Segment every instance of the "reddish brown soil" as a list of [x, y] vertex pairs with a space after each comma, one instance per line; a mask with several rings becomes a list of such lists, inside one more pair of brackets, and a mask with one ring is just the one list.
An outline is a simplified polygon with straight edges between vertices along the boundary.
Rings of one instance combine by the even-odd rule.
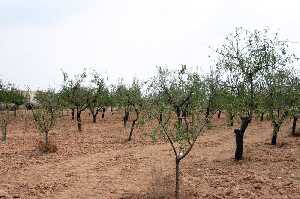
[[[77, 132], [75, 123], [67, 116], [60, 120], [50, 136], [51, 141], [59, 148], [56, 153], [43, 154], [36, 148], [41, 138], [31, 122], [26, 132], [24, 130], [24, 122], [20, 118], [10, 123], [8, 131], [8, 144], [0, 144], [0, 198], [102, 198], [173, 198], [174, 192], [174, 176], [175, 162], [173, 153], [168, 143], [152, 143], [150, 136], [145, 135], [149, 128], [145, 128], [135, 131], [133, 139], [130, 143], [126, 142], [128, 134], [123, 128], [120, 114], [111, 115], [107, 114], [104, 120], [98, 119], [97, 124], [93, 124], [87, 114], [83, 117], [83, 129], [81, 133]], [[290, 137], [287, 132], [291, 122], [287, 122], [280, 132], [277, 146], [269, 145], [271, 137], [271, 127], [270, 122], [252, 122], [246, 133], [245, 142], [245, 159], [239, 162], [233, 161], [234, 144], [233, 128], [229, 128], [224, 125], [224, 118], [212, 120], [212, 128], [205, 131], [199, 139], [188, 157], [181, 162], [181, 190], [182, 198], [281, 198], [300, 199], [300, 137]]]

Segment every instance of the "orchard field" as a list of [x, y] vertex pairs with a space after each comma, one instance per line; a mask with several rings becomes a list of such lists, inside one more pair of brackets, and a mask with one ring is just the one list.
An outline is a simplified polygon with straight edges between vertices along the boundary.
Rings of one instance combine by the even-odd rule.
[[296, 67], [300, 59], [295, 54], [290, 42], [279, 37], [278, 33], [270, 33], [268, 29], [250, 31], [242, 28], [236, 28], [214, 52], [212, 64], [208, 73], [202, 73], [183, 64], [176, 69], [165, 66], [157, 66], [157, 71], [151, 78], [141, 80], [134, 78], [130, 83], [121, 78], [118, 82], [108, 83], [109, 78], [95, 70], [84, 69], [81, 73], [71, 76], [62, 70], [63, 82], [60, 88], [34, 91], [18, 89], [13, 83], [0, 81], [0, 125], [1, 129], [0, 160], [0, 198], [174, 198], [178, 199], [201, 198], [287, 198], [300, 199], [300, 142], [299, 138], [300, 98], [300, 74]]
[[[0, 144], [0, 198], [174, 198], [175, 169], [173, 153], [168, 143], [158, 142], [153, 143], [152, 139], [144, 134], [151, 125], [146, 125], [136, 131], [131, 142], [127, 142], [128, 132], [125, 132], [122, 122], [122, 114], [107, 112], [104, 119], [99, 118], [97, 123], [92, 123], [91, 119], [87, 112], [83, 113], [83, 127], [82, 132], [78, 132], [75, 123], [70, 118], [66, 111], [53, 131], [49, 142], [58, 146], [55, 153], [43, 153], [37, 148], [41, 139], [31, 120], [27, 121], [27, 130], [25, 127], [25, 123], [22, 111], [18, 111], [18, 116], [8, 127], [9, 134], [6, 145]], [[234, 148], [234, 139], [233, 130], [238, 124], [233, 127], [227, 127], [224, 113], [219, 120], [215, 115], [210, 126], [199, 138], [191, 153], [181, 164], [182, 173], [180, 181], [182, 182], [182, 198], [286, 198], [300, 198], [300, 137], [293, 137], [289, 136], [291, 122], [287, 121], [282, 128], [282, 132], [279, 136], [279, 142], [276, 146], [270, 145], [272, 130], [270, 121], [253, 121], [250, 125], [245, 140], [245, 158], [240, 161], [235, 161], [233, 156]]]

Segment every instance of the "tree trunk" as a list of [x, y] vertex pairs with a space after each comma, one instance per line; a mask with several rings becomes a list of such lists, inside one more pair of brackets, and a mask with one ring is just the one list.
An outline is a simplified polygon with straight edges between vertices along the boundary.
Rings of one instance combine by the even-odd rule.
[[296, 132], [296, 128], [298, 117], [294, 116], [293, 119], [292, 133], [292, 135], [295, 135]]
[[264, 113], [261, 113], [260, 121], [263, 121], [264, 119]]
[[139, 113], [136, 109], [136, 118], [137, 119], [133, 120], [131, 127], [129, 136], [128, 141], [131, 141], [134, 128], [136, 123], [139, 118]]
[[106, 109], [104, 107], [102, 110], [102, 120], [104, 118]]
[[5, 145], [7, 138], [7, 126], [5, 123], [2, 128], [2, 141]]
[[97, 114], [93, 114], [93, 123], [96, 123]]
[[71, 110], [72, 120], [74, 120], [75, 110], [73, 107]]
[[239, 129], [235, 129], [234, 132], [236, 136], [236, 147], [235, 156], [235, 160], [242, 160], [243, 158], [243, 140], [244, 134], [247, 128], [249, 123], [250, 123], [251, 119], [250, 117], [244, 117], [242, 118], [241, 119], [241, 127]]
[[244, 133], [239, 129], [235, 129], [234, 132], [236, 136], [236, 147], [235, 156], [235, 160], [241, 160], [243, 155], [243, 139]]
[[14, 117], [18, 116], [17, 115], [17, 108], [14, 108]]
[[231, 126], [233, 126], [233, 119], [234, 117], [232, 113], [230, 111], [229, 116], [230, 127]]
[[276, 123], [273, 123], [273, 132], [271, 144], [274, 145], [278, 144], [277, 143], [277, 135], [279, 131], [280, 127], [280, 125]]
[[113, 106], [109, 107], [111, 108], [111, 113], [113, 116]]
[[129, 119], [129, 111], [125, 110], [124, 117], [123, 116], [124, 127], [126, 127], [128, 119]]
[[219, 109], [218, 114], [218, 119], [220, 119], [221, 113], [222, 113]]
[[180, 161], [176, 156], [176, 186], [175, 191], [176, 199], [179, 199], [180, 197]]
[[81, 125], [81, 112], [79, 111], [77, 111], [77, 121], [78, 131], [81, 131], [82, 130]]
[[163, 117], [162, 113], [160, 113], [159, 116], [159, 124], [161, 124], [162, 123]]
[[131, 141], [134, 128], [136, 121], [135, 119], [132, 123], [132, 126], [131, 127], [129, 136], [128, 141]]

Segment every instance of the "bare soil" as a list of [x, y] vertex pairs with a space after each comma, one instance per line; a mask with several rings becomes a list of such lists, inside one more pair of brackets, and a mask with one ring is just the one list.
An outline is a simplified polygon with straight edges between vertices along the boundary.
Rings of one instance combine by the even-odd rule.
[[[57, 146], [57, 151], [53, 153], [41, 153], [38, 149], [38, 145], [42, 138], [38, 133], [32, 121], [28, 121], [25, 129], [25, 117], [19, 117], [9, 124], [7, 144], [0, 144], [0, 198], [70, 198], [74, 199], [97, 198], [174, 198], [175, 161], [173, 153], [168, 143], [159, 142], [153, 143], [149, 135], [150, 129], [149, 125], [135, 131], [131, 143], [127, 143], [128, 131], [124, 130], [121, 114], [113, 114], [107, 113], [104, 119], [99, 118], [96, 124], [92, 123], [92, 118], [84, 112], [83, 121], [83, 131], [79, 133], [76, 128], [76, 123], [67, 116], [62, 117], [50, 135], [50, 141]], [[234, 150], [234, 138], [233, 131], [234, 127], [226, 127], [224, 115], [221, 119], [214, 118], [210, 129], [205, 130], [188, 156], [181, 163], [181, 198], [265, 198], [280, 199], [287, 198], [300, 199], [300, 137], [290, 137], [289, 132], [291, 121], [286, 122], [279, 134], [277, 146], [270, 146], [272, 130], [270, 122], [253, 121], [247, 130], [245, 137], [244, 160], [238, 162], [233, 160]]]

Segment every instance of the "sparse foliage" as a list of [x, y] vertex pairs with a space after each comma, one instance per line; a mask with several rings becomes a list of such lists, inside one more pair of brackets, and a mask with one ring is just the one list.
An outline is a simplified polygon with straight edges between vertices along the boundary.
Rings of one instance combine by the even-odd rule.
[[56, 120], [59, 115], [59, 112], [58, 112], [60, 108], [58, 96], [53, 90], [49, 90], [45, 92], [41, 91], [38, 91], [36, 95], [36, 100], [38, 101], [39, 107], [35, 109], [32, 109], [32, 111], [35, 123], [37, 128], [39, 132], [44, 138], [44, 142], [46, 146], [49, 144], [49, 139], [48, 137], [49, 133], [53, 128], [55, 124]]
[[[195, 73], [188, 72], [186, 66], [182, 64], [182, 68], [178, 71], [169, 71], [168, 69], [160, 67], [158, 69], [158, 75], [154, 77], [150, 87], [150, 94], [149, 98], [152, 104], [149, 108], [148, 113], [150, 118], [160, 118], [157, 128], [152, 133], [152, 138], [156, 140], [159, 136], [168, 141], [173, 150], [175, 156], [176, 170], [176, 198], [179, 198], [179, 193], [180, 161], [186, 157], [193, 147], [197, 139], [207, 124], [207, 123], [215, 111], [215, 107], [213, 107], [214, 96], [211, 92], [211, 89], [205, 87], [205, 82]], [[208, 107], [210, 111], [207, 113]], [[161, 101], [158, 104], [157, 101]]]

